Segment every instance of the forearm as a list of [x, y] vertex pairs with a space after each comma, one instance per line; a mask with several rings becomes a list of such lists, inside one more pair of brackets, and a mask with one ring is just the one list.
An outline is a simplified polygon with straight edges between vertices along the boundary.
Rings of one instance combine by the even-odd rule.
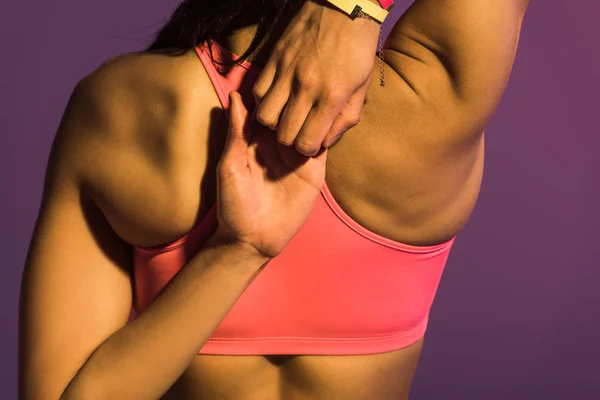
[[177, 380], [224, 317], [267, 260], [239, 247], [220, 245], [213, 238], [180, 272], [147, 310], [134, 321], [120, 329], [95, 350], [70, 383], [60, 399], [142, 399], [159, 398]]

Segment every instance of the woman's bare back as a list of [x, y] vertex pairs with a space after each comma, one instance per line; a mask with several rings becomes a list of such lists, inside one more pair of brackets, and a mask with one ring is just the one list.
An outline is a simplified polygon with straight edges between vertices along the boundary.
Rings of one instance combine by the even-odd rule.
[[[483, 134], [472, 137], [468, 131], [463, 137], [447, 130], [440, 115], [409, 96], [401, 103], [394, 99], [394, 108], [390, 108], [391, 97], [403, 96], [393, 82], [400, 79], [390, 71], [386, 88], [373, 84], [367, 97], [360, 123], [346, 134], [329, 152], [327, 170], [327, 184], [344, 211], [361, 225], [376, 233], [402, 243], [426, 246], [445, 242], [458, 233], [470, 215], [478, 194], [483, 166]], [[227, 129], [227, 118], [211, 83], [194, 51], [178, 57], [158, 54], [131, 54], [112, 60], [96, 72], [98, 81], [102, 81], [104, 75], [117, 82], [109, 85], [131, 93], [108, 96], [136, 98], [137, 126], [126, 133], [123, 160], [113, 160], [118, 165], [127, 162], [141, 164], [118, 173], [125, 182], [103, 190], [115, 213], [107, 217], [123, 239], [136, 246], [151, 247], [170, 242], [188, 233], [204, 216], [215, 201], [215, 169], [222, 151]], [[142, 195], [146, 206], [140, 209], [137, 202]]]
[[[113, 160], [114, 165], [119, 165], [118, 178], [110, 177], [115, 187], [101, 189], [110, 213], [105, 213], [111, 225], [124, 240], [135, 246], [152, 247], [170, 242], [186, 234], [204, 217], [215, 200], [215, 173], [227, 130], [227, 120], [211, 82], [194, 51], [178, 57], [159, 54], [131, 54], [112, 60], [96, 72], [95, 80], [102, 81], [105, 74], [119, 91], [127, 89], [135, 99], [138, 118], [135, 128], [127, 133], [130, 148], [123, 152], [122, 161]], [[345, 212], [363, 226], [381, 235], [400, 242], [415, 245], [429, 245], [445, 242], [456, 234], [467, 220], [476, 199], [481, 178], [483, 155], [482, 139], [457, 144], [451, 135], [428, 121], [436, 116], [425, 115], [409, 97], [405, 109], [394, 112], [407, 114], [406, 122], [400, 129], [383, 116], [389, 112], [389, 93], [398, 94], [390, 70], [386, 88], [374, 84], [367, 98], [362, 121], [329, 151], [326, 183]], [[423, 344], [420, 340], [412, 346], [389, 353], [354, 356], [198, 356], [165, 397], [176, 399], [224, 398], [291, 399], [363, 399], [371, 397], [397, 399], [407, 395]], [[144, 207], [138, 206], [143, 195]]]

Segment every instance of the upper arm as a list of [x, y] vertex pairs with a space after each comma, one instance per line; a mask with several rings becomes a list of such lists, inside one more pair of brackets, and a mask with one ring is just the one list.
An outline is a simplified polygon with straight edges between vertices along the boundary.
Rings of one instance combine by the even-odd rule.
[[386, 61], [419, 96], [438, 102], [446, 100], [448, 107], [459, 114], [463, 111], [472, 115], [480, 123], [484, 123], [494, 111], [504, 91], [514, 60], [522, 21], [528, 0], [416, 0], [394, 27], [386, 43]]
[[78, 370], [101, 343], [127, 322], [131, 307], [131, 286], [129, 276], [132, 249], [115, 234], [101, 211], [81, 187], [85, 177], [81, 175], [80, 160], [86, 158], [86, 151], [79, 138], [89, 134], [83, 116], [90, 104], [81, 99], [72, 99], [54, 144], [47, 171], [42, 204], [29, 250], [22, 282], [20, 313], [19, 362], [20, 399], [58, 399]]

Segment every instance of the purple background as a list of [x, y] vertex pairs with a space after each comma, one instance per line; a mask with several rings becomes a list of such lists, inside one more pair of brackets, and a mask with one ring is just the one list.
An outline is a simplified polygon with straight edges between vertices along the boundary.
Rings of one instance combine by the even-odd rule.
[[[474, 400], [541, 399], [600, 399], [599, 246], [596, 233], [600, 221], [598, 210], [600, 204], [598, 146], [598, 95], [600, 87], [599, 4], [596, 0], [533, 0], [523, 28], [521, 45], [512, 78], [503, 101], [488, 130], [486, 171], [481, 197], [470, 223], [457, 242], [433, 309], [426, 349], [414, 385], [413, 400], [448, 399]], [[40, 200], [44, 170], [50, 144], [71, 90], [79, 79], [112, 54], [140, 49], [174, 6], [175, 1], [26, 1], [6, 0], [0, 13], [0, 242], [2, 274], [0, 284], [0, 399], [16, 399], [17, 361], [17, 311], [19, 286], [25, 255]]]

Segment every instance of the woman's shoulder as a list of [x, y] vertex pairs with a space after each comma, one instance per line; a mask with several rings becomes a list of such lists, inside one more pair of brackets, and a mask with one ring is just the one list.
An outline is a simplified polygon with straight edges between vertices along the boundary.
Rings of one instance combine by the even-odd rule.
[[219, 100], [207, 90], [205, 73], [195, 54], [187, 53], [180, 56], [146, 53], [131, 53], [110, 58], [80, 81], [73, 92], [56, 138], [54, 147], [55, 159], [59, 160], [102, 210], [114, 230], [127, 242], [141, 245], [156, 244], [190, 228], [194, 223], [198, 209], [198, 184], [206, 167], [211, 111]]
[[181, 111], [181, 107], [195, 100], [201, 101], [206, 79], [203, 73], [203, 69], [194, 51], [189, 51], [181, 54], [174, 54], [154, 52], [144, 52], [120, 54], [109, 58], [98, 67], [79, 81], [75, 93], [83, 94], [87, 101], [92, 101], [93, 105], [111, 112], [108, 116], [115, 118], [123, 118], [125, 113], [131, 116], [141, 116], [144, 121], [150, 117], [159, 118], [176, 107]]

